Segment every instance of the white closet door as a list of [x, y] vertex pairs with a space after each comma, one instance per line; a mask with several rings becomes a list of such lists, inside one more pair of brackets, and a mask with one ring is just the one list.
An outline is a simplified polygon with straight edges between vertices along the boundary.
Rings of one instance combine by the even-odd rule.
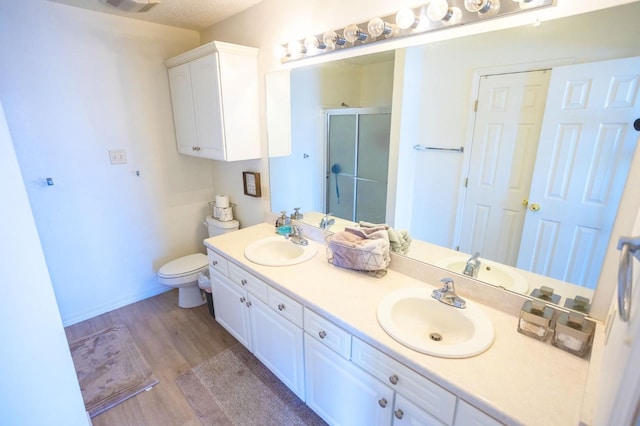
[[640, 80], [640, 57], [559, 67], [553, 69], [529, 200], [529, 210], [526, 216], [517, 267], [590, 288], [595, 288], [638, 137], [632, 126], [640, 111], [638, 92]]
[[468, 179], [463, 212], [460, 241], [460, 250], [467, 253], [480, 252], [482, 257], [510, 265], [515, 265], [526, 211], [523, 201], [528, 198], [547, 92], [550, 72], [544, 70], [529, 72], [483, 76], [480, 81]]

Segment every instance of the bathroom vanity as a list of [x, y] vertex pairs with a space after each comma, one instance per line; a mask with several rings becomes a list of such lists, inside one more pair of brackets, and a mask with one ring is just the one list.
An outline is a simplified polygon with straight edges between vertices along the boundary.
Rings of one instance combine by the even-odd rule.
[[[550, 344], [529, 338], [516, 332], [518, 317], [504, 300], [479, 305], [494, 325], [495, 341], [487, 351], [473, 357], [457, 359], [435, 357], [412, 350], [393, 339], [379, 325], [376, 316], [378, 305], [391, 292], [405, 288], [422, 288], [429, 294], [447, 274], [444, 270], [408, 260], [392, 262], [386, 276], [379, 278], [335, 267], [328, 263], [320, 230], [308, 228], [309, 245], [318, 245], [316, 256], [304, 262], [287, 266], [264, 266], [253, 263], [244, 256], [244, 248], [258, 240], [275, 235], [273, 224], [263, 223], [232, 233], [205, 240], [208, 252], [217, 321], [241, 342], [297, 395], [330, 424], [400, 425], [407, 424], [458, 425], [478, 424], [577, 425], [581, 421], [590, 424], [592, 405], [589, 391], [589, 361], [559, 350]], [[457, 290], [461, 296], [473, 301], [473, 291], [464, 286], [465, 277], [456, 277]], [[595, 340], [602, 340], [599, 326]], [[599, 356], [598, 347], [594, 345], [594, 356]]]

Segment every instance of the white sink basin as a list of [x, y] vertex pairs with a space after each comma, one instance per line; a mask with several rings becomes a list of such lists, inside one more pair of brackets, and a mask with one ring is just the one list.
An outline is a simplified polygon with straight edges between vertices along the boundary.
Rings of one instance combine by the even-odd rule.
[[[490, 261], [480, 257], [481, 265], [476, 278], [481, 281], [515, 292], [522, 294], [527, 294], [529, 289], [528, 281], [514, 268]], [[454, 256], [437, 261], [434, 265], [462, 275], [469, 257], [458, 256]]]
[[414, 350], [430, 355], [447, 358], [463, 358], [475, 356], [487, 350], [492, 344], [494, 340], [494, 328], [490, 319], [479, 307], [468, 301], [466, 308], [462, 309], [447, 305], [431, 297], [432, 290], [425, 288], [408, 288], [393, 292], [384, 298], [378, 306], [377, 316], [379, 324], [390, 336], [402, 344]]
[[250, 261], [254, 263], [266, 266], [285, 266], [292, 265], [304, 262], [314, 257], [317, 252], [317, 245], [311, 243], [306, 246], [295, 244], [282, 236], [274, 236], [261, 239], [250, 244], [245, 248], [244, 253], [245, 257]]

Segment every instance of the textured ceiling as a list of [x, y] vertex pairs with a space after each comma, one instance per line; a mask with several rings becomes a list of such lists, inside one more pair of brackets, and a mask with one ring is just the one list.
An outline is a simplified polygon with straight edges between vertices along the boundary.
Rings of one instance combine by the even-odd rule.
[[138, 13], [125, 12], [117, 9], [98, 0], [48, 0], [54, 2], [96, 11], [162, 24], [200, 31], [205, 29], [260, 2], [262, 0], [159, 0], [162, 2], [146, 12]]

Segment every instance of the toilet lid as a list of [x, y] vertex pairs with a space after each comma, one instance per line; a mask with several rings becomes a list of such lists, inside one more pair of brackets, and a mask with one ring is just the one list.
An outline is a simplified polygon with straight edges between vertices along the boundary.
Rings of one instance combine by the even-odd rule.
[[179, 276], [193, 273], [208, 266], [208, 257], [202, 253], [198, 253], [179, 258], [171, 261], [161, 267], [158, 273], [159, 276], [164, 277]]

